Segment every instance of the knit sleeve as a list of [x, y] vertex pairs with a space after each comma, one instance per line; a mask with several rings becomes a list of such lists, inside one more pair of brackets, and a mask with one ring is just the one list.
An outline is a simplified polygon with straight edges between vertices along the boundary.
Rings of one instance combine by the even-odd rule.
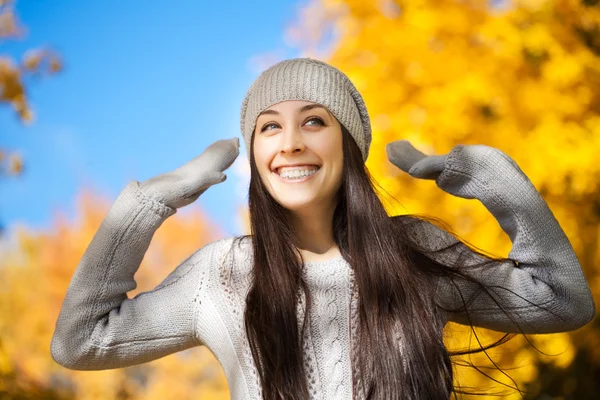
[[508, 256], [509, 261], [495, 261], [482, 267], [471, 267], [486, 260], [443, 229], [429, 222], [421, 221], [418, 225], [418, 235], [427, 246], [435, 250], [454, 244], [452, 252], [439, 252], [441, 262], [462, 264], [461, 271], [487, 287], [487, 291], [482, 291], [479, 285], [465, 278], [449, 277], [438, 278], [436, 291], [437, 301], [441, 308], [448, 312], [449, 320], [504, 332], [545, 333], [569, 331], [583, 326], [594, 318], [595, 306], [590, 290], [570, 242], [546, 203], [530, 181], [514, 161], [498, 149], [481, 145], [459, 145], [452, 150], [436, 183], [442, 190], [462, 198], [477, 199], [491, 212], [512, 242], [512, 248]]
[[201, 344], [194, 328], [197, 306], [217, 242], [205, 246], [187, 258], [161, 283], [153, 290], [139, 294], [133, 298], [128, 298], [127, 292], [136, 288], [134, 277], [155, 232], [168, 217], [177, 211], [147, 197], [139, 188], [137, 181], [132, 181], [122, 191], [106, 216], [85, 252], [72, 278], [62, 305], [51, 343], [51, 355], [56, 362], [68, 368], [78, 370], [96, 370], [125, 367], [146, 362]]

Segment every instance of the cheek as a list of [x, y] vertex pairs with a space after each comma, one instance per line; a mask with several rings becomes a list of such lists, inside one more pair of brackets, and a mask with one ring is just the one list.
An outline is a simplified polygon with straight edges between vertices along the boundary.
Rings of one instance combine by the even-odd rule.
[[258, 170], [263, 180], [270, 174], [270, 165], [272, 161], [274, 153], [267, 143], [260, 141], [255, 141], [254, 146], [254, 159]]
[[260, 140], [255, 139], [253, 148], [254, 158], [259, 169], [261, 168], [264, 163], [265, 157], [266, 159], [266, 154], [267, 150], [264, 145]]
[[335, 175], [336, 179], [338, 182], [338, 187], [340, 186], [343, 178], [343, 167], [344, 169], [343, 160], [343, 153], [341, 139], [339, 143], [335, 143], [332, 147], [331, 151], [331, 155], [334, 167]]
[[318, 155], [324, 162], [328, 164], [327, 185], [330, 188], [335, 187], [339, 188], [342, 182], [343, 170], [343, 153], [341, 144], [336, 139], [332, 138], [330, 139], [332, 140], [315, 142], [313, 148]]
[[338, 188], [341, 186], [343, 179], [343, 158], [339, 157], [335, 164], [335, 175], [337, 183], [336, 187]]
[[332, 140], [325, 143], [321, 143], [321, 147], [320, 152], [322, 156], [329, 160], [330, 163], [335, 166], [336, 171], [343, 167], [343, 154], [341, 140], [339, 144], [337, 140]]

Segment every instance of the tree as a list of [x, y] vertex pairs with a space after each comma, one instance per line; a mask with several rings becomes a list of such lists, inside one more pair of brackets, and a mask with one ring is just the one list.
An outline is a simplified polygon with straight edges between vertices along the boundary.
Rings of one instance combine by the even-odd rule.
[[[19, 62], [12, 57], [0, 54], [0, 102], [12, 107], [21, 121], [25, 123], [33, 122], [34, 115], [28, 101], [25, 85], [25, 77], [30, 76], [36, 77], [58, 73], [62, 67], [62, 63], [57, 55], [51, 49], [32, 49], [25, 53]], [[19, 23], [14, 11], [15, 2], [11, 0], [0, 0], [0, 43], [12, 39], [24, 37], [25, 30]], [[23, 168], [23, 162], [18, 153], [9, 153], [5, 150], [0, 148], [0, 175], [15, 175], [21, 173]]]
[[[478, 202], [456, 198], [443, 192], [433, 182], [411, 179], [387, 161], [384, 144], [406, 138], [427, 154], [446, 154], [457, 144], [484, 144], [498, 148], [512, 157], [540, 191], [573, 244], [595, 296], [596, 303], [600, 305], [600, 245], [598, 241], [600, 213], [599, 179], [600, 127], [600, 10], [597, 0], [524, 0], [513, 2], [462, 0], [313, 0], [305, 7], [288, 37], [309, 55], [325, 58], [348, 75], [364, 96], [373, 122], [373, 141], [367, 166], [384, 188], [403, 205], [388, 205], [391, 214], [420, 213], [434, 215], [447, 221], [459, 235], [478, 247], [501, 256], [509, 254], [510, 242], [490, 213]], [[528, 337], [541, 350], [555, 356], [545, 356], [531, 347], [522, 336], [490, 353], [502, 368], [522, 367], [509, 372], [521, 388], [530, 392], [526, 398], [540, 398], [544, 395], [583, 399], [600, 392], [600, 325], [597, 320], [572, 334], [542, 335]], [[458, 380], [491, 391], [507, 391], [469, 368], [457, 368]], [[447, 329], [461, 346], [461, 337], [469, 338], [469, 331], [452, 324]], [[507, 384], [512, 382], [497, 371], [490, 370], [493, 377]], [[491, 365], [485, 356], [472, 357], [474, 363]], [[510, 397], [521, 398], [517, 392], [509, 390]], [[494, 335], [491, 331], [477, 331], [482, 335]]]
[[[2, 344], [0, 351], [0, 399], [130, 399], [200, 398], [205, 399], [219, 399], [230, 398], [224, 373], [214, 356], [204, 347], [190, 349], [148, 363], [126, 368], [102, 371], [71, 371], [55, 363], [50, 356], [50, 341], [67, 288], [76, 267], [83, 254], [108, 211], [108, 202], [85, 190], [79, 200], [79, 210], [73, 222], [58, 214], [52, 226], [47, 232], [32, 232], [22, 228], [18, 230], [12, 246], [7, 245], [0, 255], [0, 337]], [[128, 294], [130, 298], [141, 292], [150, 290], [163, 280], [177, 265], [198, 248], [221, 237], [219, 229], [197, 208], [181, 210], [165, 222], [156, 233], [140, 268], [136, 274], [137, 289]]]

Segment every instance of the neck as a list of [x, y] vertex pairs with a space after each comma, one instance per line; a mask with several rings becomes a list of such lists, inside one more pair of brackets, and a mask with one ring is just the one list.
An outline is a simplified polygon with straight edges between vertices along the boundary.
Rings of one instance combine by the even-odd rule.
[[296, 210], [290, 213], [290, 221], [297, 239], [296, 245], [305, 259], [305, 261], [321, 258], [333, 258], [340, 255], [339, 250], [335, 242], [333, 234], [333, 216], [336, 205], [318, 208], [312, 207], [310, 209]]

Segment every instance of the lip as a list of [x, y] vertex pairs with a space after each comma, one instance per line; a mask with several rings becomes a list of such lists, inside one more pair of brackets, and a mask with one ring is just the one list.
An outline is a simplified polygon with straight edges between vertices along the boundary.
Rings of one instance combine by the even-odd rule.
[[273, 172], [277, 173], [277, 172], [280, 168], [291, 167], [316, 167], [320, 170], [321, 166], [316, 164], [306, 164], [298, 163], [296, 164], [292, 164], [280, 165], [274, 168], [272, 171]]
[[272, 173], [280, 182], [288, 184], [294, 184], [306, 182], [312, 178], [320, 172], [321, 168], [320, 168], [313, 174], [305, 177], [301, 179], [289, 180], [287, 180], [281, 177], [276, 171], [272, 171]]

